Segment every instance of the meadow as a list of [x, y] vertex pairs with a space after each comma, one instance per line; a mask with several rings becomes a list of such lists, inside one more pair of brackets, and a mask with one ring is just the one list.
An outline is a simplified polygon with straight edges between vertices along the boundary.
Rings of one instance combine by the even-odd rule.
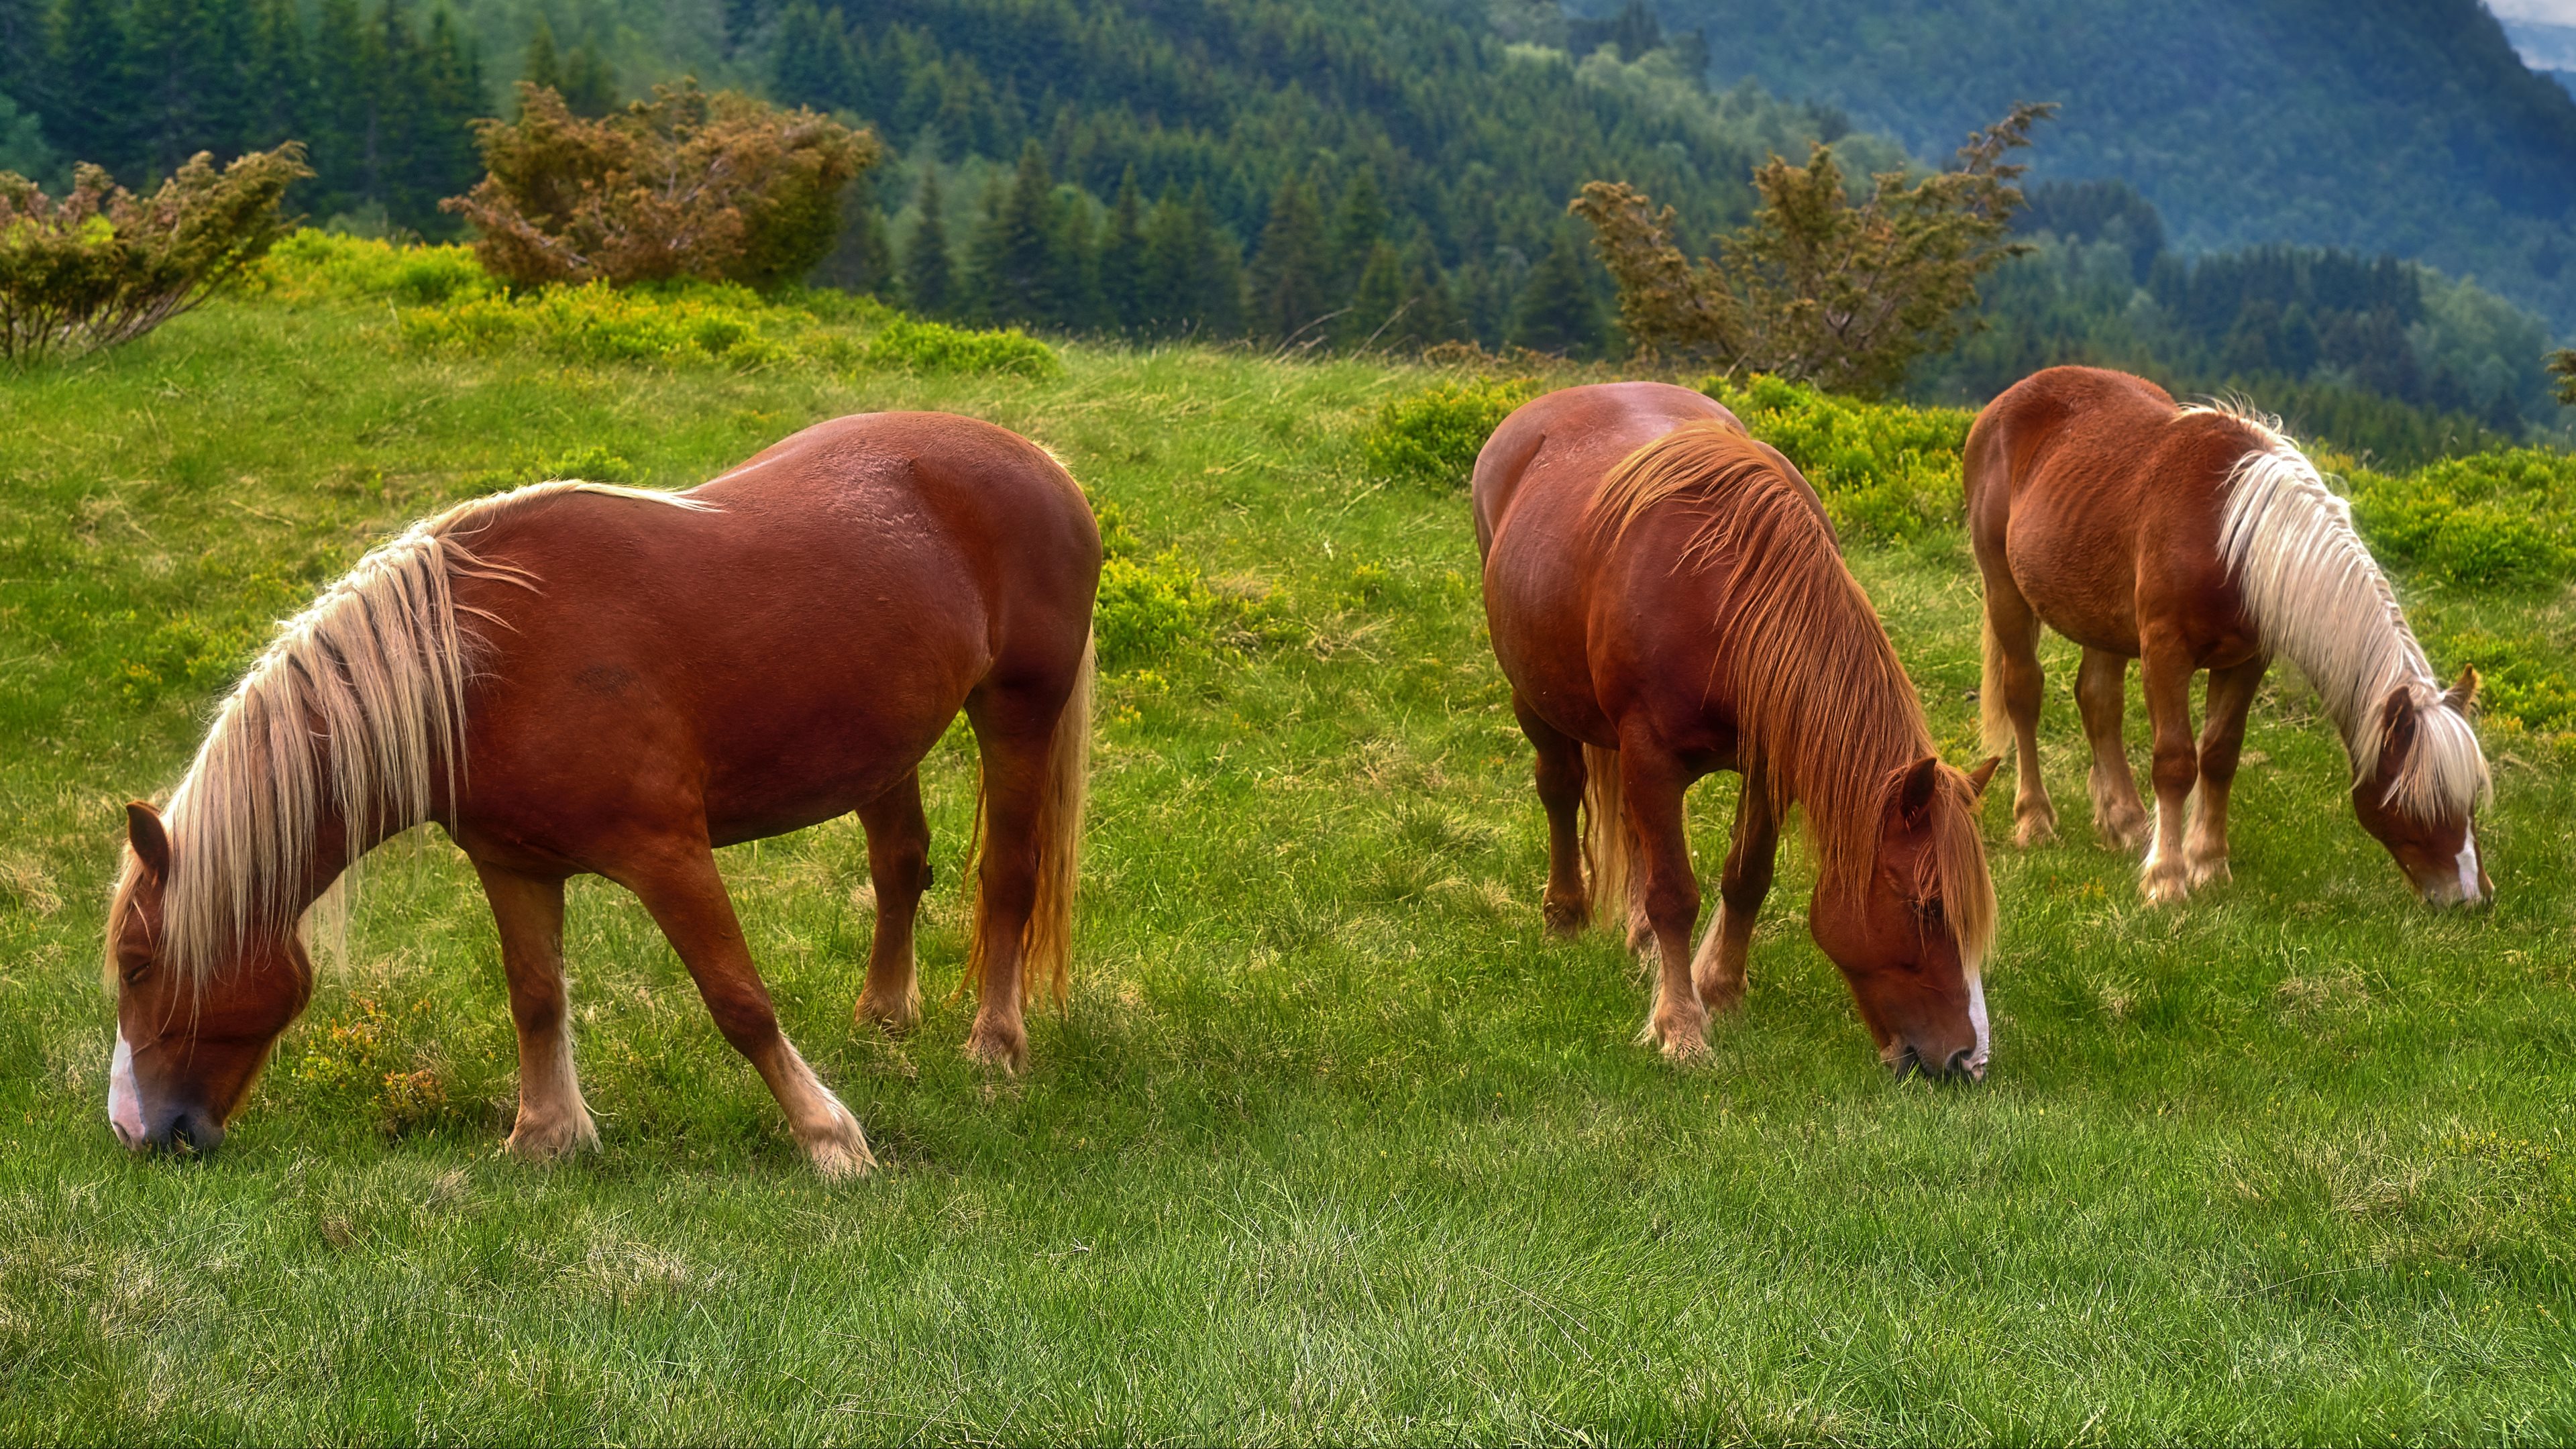
[[[2545, 511], [2477, 524], [2499, 484], [2441, 476], [2466, 525], [2365, 469], [2355, 488], [2417, 530], [2399, 583], [2440, 668], [2476, 654], [2520, 683], [2486, 725], [2498, 794], [2481, 830], [2499, 901], [2477, 914], [2424, 911], [2344, 802], [2342, 751], [2296, 676], [2276, 671], [2255, 709], [2236, 801], [2234, 879], [2174, 911], [2139, 904], [2132, 860], [2090, 842], [2068, 648], [2052, 644], [2043, 745], [2066, 841], [2015, 853], [2003, 790], [1985, 802], [2002, 909], [1991, 1078], [1975, 1089], [1892, 1082], [1802, 919], [1810, 871], [1793, 845], [1760, 931], [1744, 1011], [1715, 1025], [1711, 1064], [1677, 1072], [1635, 1041], [1648, 987], [1608, 934], [1556, 942], [1541, 932], [1542, 820], [1483, 621], [1461, 480], [1389, 462], [1381, 415], [1425, 393], [1490, 401], [1510, 388], [1477, 371], [1183, 347], [956, 350], [872, 315], [780, 316], [715, 299], [653, 346], [595, 355], [532, 342], [430, 268], [222, 303], [121, 350], [0, 381], [0, 1441], [1018, 1441], [2563, 1442], [2576, 1437], [2576, 1218], [2576, 606]], [[1092, 817], [1071, 1004], [1032, 1015], [1032, 1071], [998, 1078], [963, 1060], [963, 887], [973, 752], [961, 726], [925, 764], [938, 878], [920, 934], [926, 1019], [900, 1041], [850, 1022], [871, 921], [862, 841], [852, 820], [725, 852], [724, 866], [789, 1034], [863, 1121], [885, 1169], [854, 1185], [817, 1181], [641, 909], [603, 882], [575, 883], [568, 936], [581, 1070], [604, 1150], [554, 1167], [499, 1156], [515, 1096], [510, 1028], [489, 914], [455, 850], [424, 830], [366, 863], [346, 949], [213, 1161], [130, 1159], [102, 1120], [112, 1015], [97, 958], [122, 802], [173, 784], [219, 696], [275, 620], [405, 522], [455, 499], [561, 473], [685, 487], [809, 422], [918, 406], [984, 416], [1054, 447], [1089, 489], [1111, 541]], [[1799, 435], [1952, 761], [1974, 761], [1977, 592], [1938, 447], [1884, 456], [1873, 438], [1954, 436], [1962, 419], [1747, 395], [1756, 428]], [[1720, 858], [1735, 784], [1719, 776], [1692, 797], [1703, 870]], [[1523, 388], [1608, 374], [1520, 368]]]

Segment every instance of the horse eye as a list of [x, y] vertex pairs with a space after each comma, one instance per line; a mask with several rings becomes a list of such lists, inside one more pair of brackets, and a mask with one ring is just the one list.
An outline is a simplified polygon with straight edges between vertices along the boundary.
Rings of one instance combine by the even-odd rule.
[[147, 957], [126, 966], [122, 973], [122, 983], [129, 987], [137, 984], [149, 971], [153, 962]]

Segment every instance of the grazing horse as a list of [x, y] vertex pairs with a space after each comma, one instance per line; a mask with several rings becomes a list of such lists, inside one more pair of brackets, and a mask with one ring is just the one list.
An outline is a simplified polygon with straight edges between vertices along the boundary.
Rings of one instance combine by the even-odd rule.
[[[1994, 761], [1969, 776], [1938, 761], [1918, 699], [1865, 595], [1845, 567], [1823, 507], [1796, 468], [1705, 395], [1660, 383], [1615, 383], [1554, 391], [1517, 409], [1486, 442], [1474, 470], [1473, 497], [1490, 633], [1522, 728], [1537, 750], [1536, 785], [1551, 826], [1545, 920], [1562, 935], [1580, 930], [1597, 902], [1623, 912], [1632, 947], [1652, 942], [1659, 966], [1656, 1000], [1643, 1035], [1676, 1061], [1705, 1055], [1708, 1012], [1740, 1004], [1754, 920], [1771, 884], [1778, 829], [1792, 803], [1803, 804], [1820, 871], [1808, 918], [1815, 941], [1843, 972], [1883, 1060], [1895, 1070], [1982, 1078], [1990, 1049], [1980, 970], [1997, 914], [1974, 807]], [[1726, 768], [1744, 776], [1718, 911], [1693, 958], [1689, 935], [1701, 904], [1684, 830], [1684, 793], [1699, 777]]]
[[940, 414], [875, 414], [817, 424], [685, 494], [555, 481], [455, 506], [374, 551], [288, 624], [226, 701], [167, 807], [128, 806], [128, 849], [108, 917], [107, 962], [120, 994], [109, 1116], [130, 1147], [213, 1149], [313, 984], [299, 921], [361, 855], [405, 828], [435, 820], [473, 862], [497, 922], [521, 1069], [513, 1152], [541, 1158], [598, 1141], [573, 1071], [561, 936], [566, 878], [595, 872], [635, 892], [677, 951], [723, 1035], [758, 1068], [819, 1172], [838, 1177], [873, 1165], [860, 1125], [783, 1036], [711, 851], [857, 812], [865, 828], [879, 916], [859, 1016], [901, 1026], [917, 1016], [912, 920], [930, 874], [916, 766], [963, 707], [981, 748], [978, 889], [969, 969], [981, 992], [969, 1052], [1010, 1069], [1025, 1063], [1023, 996], [1045, 975], [1062, 994], [1088, 754], [1091, 611], [1101, 555], [1096, 525], [1075, 482], [1047, 452], [1000, 427]]
[[[2249, 705], [2272, 656], [2289, 657], [2317, 689], [2349, 752], [2354, 807], [2364, 828], [2386, 846], [2422, 897], [2433, 904], [2476, 903], [2491, 896], [2471, 819], [2491, 784], [2468, 712], [2478, 685], [2473, 669], [2446, 693], [2352, 522], [2349, 507], [2274, 423], [2229, 406], [2182, 406], [2147, 380], [2098, 369], [2059, 366], [2031, 375], [1988, 404], [1971, 429], [1963, 459], [1967, 516], [1986, 601], [1981, 702], [1988, 747], [2017, 749], [2016, 842], [2026, 847], [2055, 833], [2035, 742], [2043, 682], [2035, 645], [2043, 622], [2083, 647], [2075, 692], [2090, 745], [2095, 828], [2107, 844], [2132, 849], [2149, 825], [2121, 739], [2128, 659], [2140, 659], [2157, 804], [2141, 885], [2149, 902], [2179, 901], [2200, 884], [2228, 878], [2227, 808]], [[2199, 670], [2209, 670], [2204, 729], [2194, 745], [2188, 688]]]

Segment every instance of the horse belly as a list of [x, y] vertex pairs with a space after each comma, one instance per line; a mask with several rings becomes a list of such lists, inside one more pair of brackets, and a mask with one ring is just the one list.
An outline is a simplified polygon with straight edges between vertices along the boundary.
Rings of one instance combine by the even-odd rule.
[[2013, 582], [2042, 623], [2081, 646], [2133, 658], [2139, 651], [2136, 610], [2137, 576], [2134, 542], [2087, 508], [2059, 506], [2045, 510], [2031, 508], [2027, 497], [2016, 508], [2007, 529], [2006, 554]]

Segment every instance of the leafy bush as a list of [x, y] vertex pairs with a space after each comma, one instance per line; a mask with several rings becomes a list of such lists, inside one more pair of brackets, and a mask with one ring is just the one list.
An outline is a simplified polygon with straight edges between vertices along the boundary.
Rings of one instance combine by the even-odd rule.
[[639, 362], [668, 364], [713, 361], [739, 367], [759, 366], [786, 358], [788, 349], [763, 333], [764, 307], [747, 291], [728, 296], [724, 291], [667, 296], [622, 292], [601, 281], [575, 287], [551, 288], [526, 296], [491, 295], [473, 298], [451, 306], [419, 309], [404, 314], [399, 321], [403, 340], [411, 346], [488, 353], [526, 348], [578, 363]]
[[478, 122], [477, 137], [489, 174], [466, 196], [441, 203], [477, 229], [475, 249], [489, 272], [519, 286], [692, 277], [766, 287], [794, 282], [829, 251], [837, 229], [841, 192], [880, 153], [874, 138], [807, 109], [784, 111], [730, 91], [708, 95], [688, 80], [598, 121], [575, 116], [553, 90], [522, 82], [520, 120]]
[[1443, 382], [1424, 391], [1385, 402], [1361, 443], [1362, 464], [1372, 475], [1397, 481], [1463, 488], [1469, 480], [1476, 457], [1489, 436], [1510, 413], [1537, 393], [1536, 385], [1527, 379]]
[[1169, 550], [1147, 562], [1121, 556], [1105, 557], [1094, 609], [1094, 631], [1099, 662], [1102, 668], [1117, 670], [1169, 657], [1191, 643], [1205, 641], [1218, 602], [1197, 571]]
[[2473, 630], [2443, 637], [2437, 651], [2447, 668], [2473, 664], [2480, 673], [2479, 711], [2490, 726], [2500, 723], [2524, 732], [2565, 735], [2576, 742], [2576, 685], [2548, 661], [2549, 646], [2537, 637], [2508, 638]]
[[308, 228], [297, 231], [280, 242], [260, 267], [259, 282], [271, 297], [293, 302], [389, 299], [410, 306], [439, 305], [491, 295], [500, 290], [500, 283], [485, 270], [471, 248], [461, 245], [397, 245], [384, 240], [341, 235]]
[[898, 315], [888, 319], [867, 346], [862, 358], [867, 365], [889, 370], [957, 374], [1011, 373], [1035, 377], [1053, 376], [1061, 371], [1061, 361], [1049, 347], [1015, 328], [995, 330], [963, 329]]
[[2385, 559], [2410, 565], [2430, 576], [2466, 586], [2539, 585], [2564, 581], [2576, 568], [2576, 471], [2576, 458], [2544, 449], [2518, 447], [2441, 461], [2400, 477], [2357, 471], [2350, 476], [2356, 519], [2374, 548]]
[[97, 166], [79, 166], [71, 192], [57, 201], [21, 175], [0, 171], [0, 357], [25, 360], [56, 353], [76, 354], [130, 340], [199, 305], [240, 278], [285, 231], [278, 207], [287, 185], [313, 173], [303, 164], [301, 147], [291, 142], [272, 151], [247, 153], [218, 172], [205, 152], [194, 156], [147, 199], [134, 197]]
[[1966, 410], [1865, 403], [1829, 396], [1813, 388], [1773, 377], [1757, 377], [1739, 387], [1722, 378], [1707, 378], [1701, 389], [1736, 413], [1753, 435], [1775, 447], [1797, 465], [1817, 491], [1838, 529], [1848, 536], [1906, 538], [1959, 521], [1962, 509], [1961, 454], [1973, 414]]

